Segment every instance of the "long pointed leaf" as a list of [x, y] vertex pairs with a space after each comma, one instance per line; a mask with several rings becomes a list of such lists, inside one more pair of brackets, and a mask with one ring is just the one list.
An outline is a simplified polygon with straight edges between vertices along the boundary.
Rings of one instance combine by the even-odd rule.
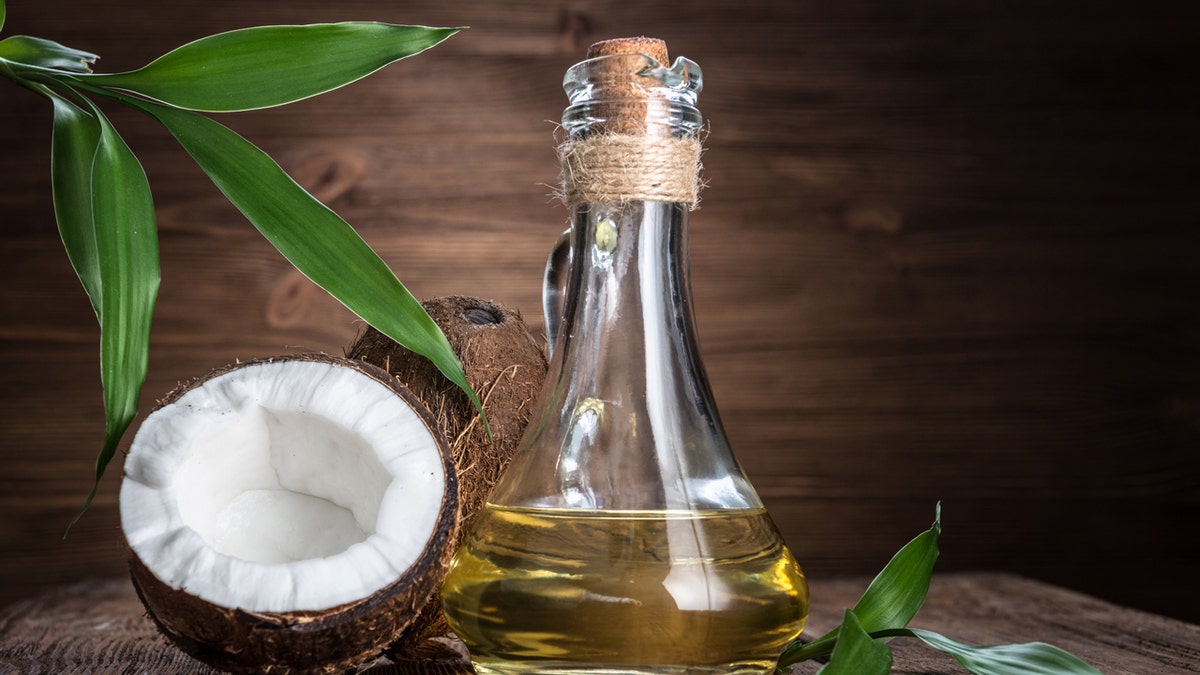
[[867, 632], [905, 627], [917, 613], [922, 605], [928, 592], [934, 564], [938, 556], [937, 542], [941, 532], [940, 503], [936, 507], [935, 520], [930, 529], [920, 534], [902, 548], [876, 577], [855, 606], [854, 612]]
[[89, 297], [99, 320], [102, 301], [100, 267], [92, 205], [92, 170], [101, 134], [101, 125], [95, 118], [60, 96], [49, 92], [54, 108], [54, 123], [51, 165], [54, 209], [60, 234], [69, 258]]
[[346, 22], [295, 26], [265, 26], [232, 31], [200, 39], [169, 52], [141, 69], [124, 73], [88, 76], [94, 85], [132, 91], [155, 100], [186, 109], [211, 112], [227, 112], [277, 106], [323, 93], [357, 80], [393, 62], [432, 47], [457, 32], [458, 28], [436, 28], [368, 22]]
[[[870, 633], [891, 629], [904, 628], [920, 609], [928, 592], [934, 564], [938, 555], [937, 541], [941, 531], [939, 502], [935, 510], [935, 520], [930, 529], [920, 534], [899, 550], [871, 583], [853, 609], [864, 630]], [[794, 642], [785, 649], [778, 662], [778, 670], [801, 661], [828, 655], [836, 645], [841, 626], [808, 643]]]
[[122, 101], [157, 118], [177, 139], [225, 195], [296, 268], [372, 326], [413, 351], [426, 357], [450, 380], [465, 391], [479, 410], [482, 406], [467, 380], [461, 364], [438, 326], [382, 260], [343, 219], [300, 187], [267, 155], [227, 127], [196, 113], [126, 97]]
[[964, 645], [931, 631], [910, 628], [906, 632], [930, 645], [953, 656], [958, 662], [975, 675], [1101, 675], [1100, 671], [1073, 655], [1057, 647], [1043, 643], [1029, 643], [979, 647]]
[[106, 416], [105, 442], [96, 464], [96, 481], [81, 510], [72, 521], [72, 526], [91, 503], [105, 468], [114, 455], [121, 438], [136, 414], [139, 395], [147, 373], [150, 327], [159, 281], [159, 265], [156, 226], [150, 189], [145, 173], [135, 156], [96, 106], [91, 105], [91, 111], [100, 125], [100, 136], [92, 170], [92, 200], [100, 278], [101, 370]]
[[853, 610], [846, 610], [839, 634], [839, 639], [828, 664], [818, 670], [818, 675], [889, 675], [894, 657], [884, 641], [876, 641], [866, 632]]

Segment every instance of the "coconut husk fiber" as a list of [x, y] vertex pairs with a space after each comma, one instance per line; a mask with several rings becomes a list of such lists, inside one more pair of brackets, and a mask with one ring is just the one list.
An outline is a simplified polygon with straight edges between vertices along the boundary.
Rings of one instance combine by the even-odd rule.
[[[491, 439], [468, 395], [444, 377], [429, 360], [410, 351], [369, 326], [347, 350], [347, 357], [378, 365], [397, 378], [426, 405], [449, 442], [459, 481], [461, 523], [455, 549], [462, 540], [512, 456], [528, 424], [548, 367], [543, 345], [533, 337], [519, 313], [492, 301], [465, 296], [446, 296], [421, 303], [445, 335], [463, 365], [469, 383], [481, 401], [491, 430]], [[392, 654], [397, 660], [427, 654], [429, 645], [421, 642], [450, 633], [442, 613], [440, 595], [432, 599], [402, 638], [393, 645]]]

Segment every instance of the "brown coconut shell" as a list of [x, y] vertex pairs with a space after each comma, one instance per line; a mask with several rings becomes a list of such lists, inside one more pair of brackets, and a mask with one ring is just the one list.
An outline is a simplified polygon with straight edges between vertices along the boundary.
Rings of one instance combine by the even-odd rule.
[[427, 407], [398, 380], [371, 363], [319, 354], [300, 354], [253, 360], [225, 366], [176, 388], [158, 403], [157, 409], [169, 405], [209, 379], [258, 363], [286, 361], [315, 361], [354, 369], [389, 388], [413, 407], [437, 441], [442, 453], [446, 484], [436, 528], [421, 555], [399, 579], [367, 598], [323, 610], [284, 612], [252, 612], [216, 605], [160, 581], [128, 545], [131, 575], [136, 592], [160, 631], [182, 650], [199, 660], [227, 672], [287, 674], [342, 672], [379, 654], [417, 621], [420, 611], [436, 596], [458, 541], [459, 517], [457, 475], [448, 442]]
[[[404, 348], [375, 329], [368, 327], [347, 351], [347, 358], [362, 360], [385, 368], [406, 386], [430, 409], [440, 429], [450, 441], [460, 488], [460, 531], [452, 549], [457, 548], [477, 514], [481, 511], [493, 487], [510, 460], [533, 413], [533, 407], [548, 369], [544, 346], [534, 338], [518, 312], [491, 301], [465, 296], [446, 296], [421, 303], [441, 329], [463, 365], [469, 383], [482, 402], [491, 432], [490, 440], [475, 407], [465, 393], [448, 380], [428, 360]], [[451, 632], [443, 617], [440, 596], [434, 598], [391, 650], [397, 659], [416, 658], [429, 652], [428, 638], [444, 636]]]

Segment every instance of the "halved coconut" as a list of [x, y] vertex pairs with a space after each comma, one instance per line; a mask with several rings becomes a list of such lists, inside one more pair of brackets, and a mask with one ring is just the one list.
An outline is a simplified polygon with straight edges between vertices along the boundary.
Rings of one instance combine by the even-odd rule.
[[140, 597], [163, 632], [194, 657], [225, 670], [251, 672], [335, 672], [369, 658], [400, 635], [434, 593], [445, 574], [458, 524], [456, 475], [446, 440], [423, 404], [383, 370], [359, 361], [307, 354], [248, 362], [225, 368], [173, 392], [142, 424], [128, 453], [120, 496], [121, 523], [131, 552], [132, 577]]

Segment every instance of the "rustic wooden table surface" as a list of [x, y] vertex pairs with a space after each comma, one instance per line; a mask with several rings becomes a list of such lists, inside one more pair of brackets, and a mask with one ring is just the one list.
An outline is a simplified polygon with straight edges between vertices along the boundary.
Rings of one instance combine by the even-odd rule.
[[[1017, 576], [985, 573], [935, 575], [926, 605], [910, 625], [935, 631], [963, 643], [978, 645], [1039, 641], [1057, 645], [1088, 661], [1106, 674], [1167, 675], [1174, 673], [1200, 673], [1200, 626], [1118, 606], [1087, 596]], [[138, 673], [206, 675], [217, 672], [194, 661], [159, 637], [127, 580], [90, 580], [17, 602], [0, 611], [0, 673], [53, 673], [57, 674]], [[812, 608], [806, 634], [816, 636], [839, 624], [843, 607], [851, 607], [870, 581], [866, 578], [820, 579], [811, 580]], [[947, 674], [964, 672], [951, 658], [911, 640], [894, 639], [895, 674]], [[373, 675], [426, 673], [444, 675], [471, 672], [465, 661], [395, 664], [381, 659], [358, 670]], [[814, 673], [816, 664], [800, 664], [795, 673]]]

